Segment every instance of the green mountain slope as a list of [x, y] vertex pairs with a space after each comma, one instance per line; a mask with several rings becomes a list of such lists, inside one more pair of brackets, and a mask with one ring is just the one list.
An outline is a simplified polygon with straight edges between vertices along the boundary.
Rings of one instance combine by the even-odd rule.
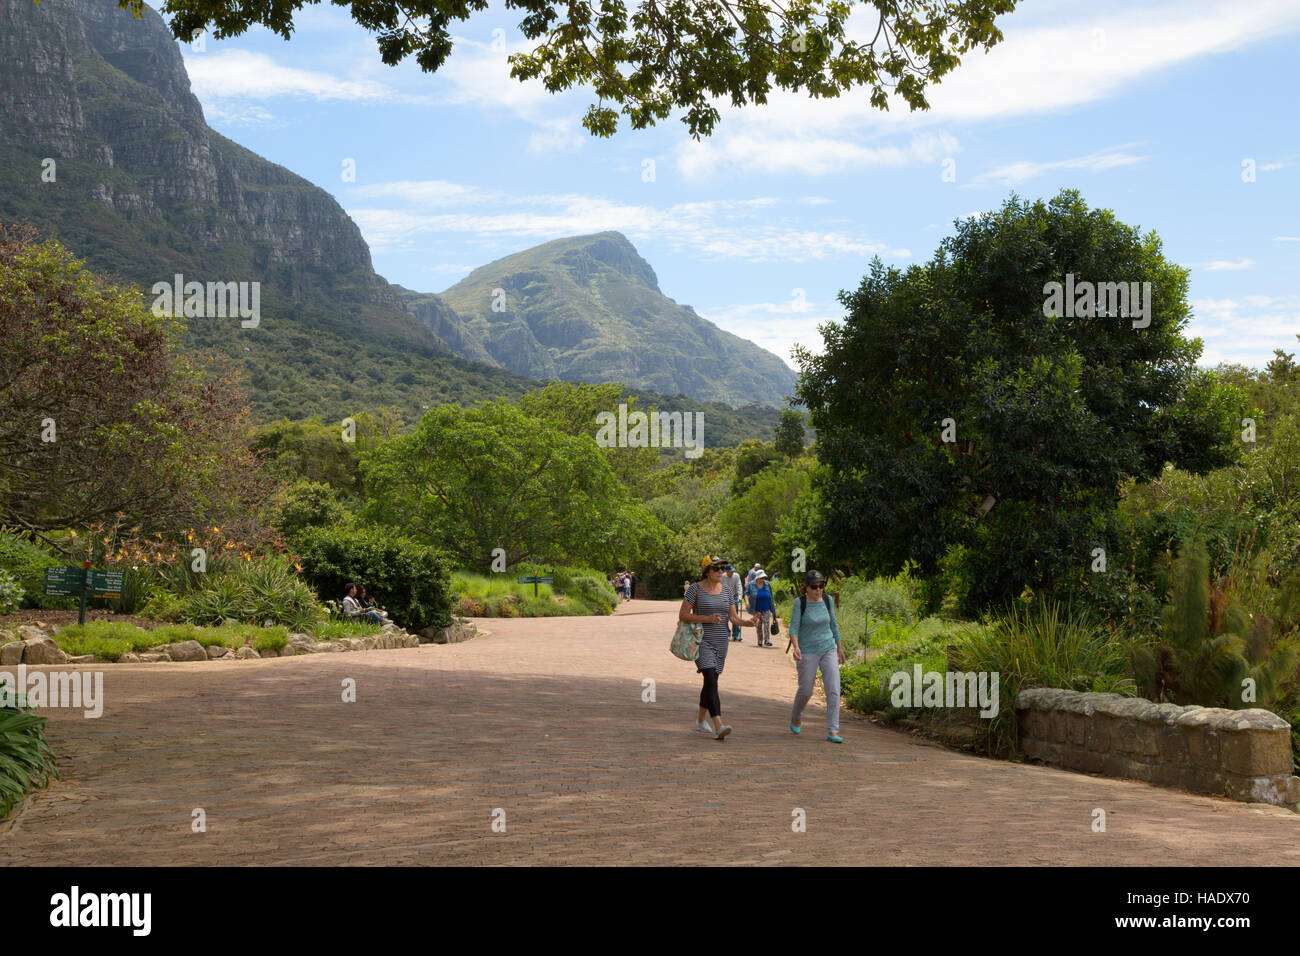
[[368, 248], [356, 226], [325, 191], [209, 130], [191, 90], [178, 47], [154, 10], [137, 21], [110, 0], [0, 0], [0, 220], [28, 222], [64, 243], [94, 270], [145, 289], [180, 272], [188, 282], [261, 282], [261, 322], [245, 330], [235, 318], [189, 318], [186, 345], [246, 371], [258, 417], [341, 417], [360, 407], [396, 404], [411, 418], [435, 403], [520, 394], [532, 384], [502, 369], [463, 360], [406, 309], [397, 291], [374, 273]]
[[[476, 357], [485, 353], [504, 368], [523, 376], [577, 381], [622, 381], [633, 387], [740, 405], [752, 402], [781, 406], [794, 387], [796, 375], [778, 357], [720, 328], [662, 294], [653, 270], [621, 232], [605, 232], [549, 242], [482, 266], [437, 297], [463, 320], [456, 330], [434, 325], [440, 336], [471, 340]], [[408, 307], [417, 302], [417, 294], [406, 292]]]

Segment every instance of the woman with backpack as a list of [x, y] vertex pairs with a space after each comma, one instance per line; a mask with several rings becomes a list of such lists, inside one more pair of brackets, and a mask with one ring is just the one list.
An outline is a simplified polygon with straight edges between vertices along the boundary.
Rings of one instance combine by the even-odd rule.
[[706, 556], [701, 563], [704, 579], [689, 586], [679, 611], [679, 622], [701, 623], [703, 634], [696, 663], [697, 672], [704, 676], [697, 717], [697, 730], [722, 741], [733, 729], [722, 722], [718, 684], [730, 642], [730, 625], [749, 627], [757, 626], [754, 617], [746, 619], [740, 616], [732, 589], [724, 586], [722, 574], [728, 562], [714, 556]]
[[825, 592], [825, 577], [818, 571], [809, 571], [805, 577], [805, 592], [793, 604], [789, 626], [790, 639], [798, 675], [798, 687], [789, 724], [791, 732], [797, 735], [801, 732], [801, 717], [805, 706], [812, 697], [816, 676], [820, 669], [827, 702], [827, 741], [840, 744], [844, 740], [839, 735], [840, 665], [846, 661], [836, 620], [833, 601]]

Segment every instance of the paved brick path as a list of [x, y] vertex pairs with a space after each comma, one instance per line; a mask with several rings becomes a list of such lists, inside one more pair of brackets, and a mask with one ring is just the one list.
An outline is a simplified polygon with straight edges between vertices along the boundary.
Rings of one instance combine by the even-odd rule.
[[[841, 747], [824, 742], [824, 708], [811, 704], [799, 739], [785, 729], [795, 675], [783, 650], [733, 644], [721, 685], [724, 713], [736, 731], [722, 743], [691, 731], [699, 688], [693, 668], [666, 653], [676, 604], [638, 601], [621, 606], [614, 617], [488, 621], [489, 635], [464, 644], [244, 662], [105, 666], [106, 712], [98, 721], [53, 710], [48, 730], [64, 779], [32, 797], [0, 831], [0, 860], [8, 864], [658, 864], [725, 863], [954, 864], [1300, 864], [1300, 817], [1279, 809], [1250, 806], [1119, 781], [964, 756], [844, 714]], [[1094, 807], [1107, 810], [1107, 833], [1090, 832]], [[206, 810], [208, 832], [191, 833], [192, 809]], [[342, 703], [341, 684], [356, 679], [358, 702]], [[791, 832], [793, 809], [806, 811], [807, 832]], [[642, 702], [642, 679], [655, 680], [656, 702]], [[506, 812], [506, 833], [491, 831], [493, 809]]]

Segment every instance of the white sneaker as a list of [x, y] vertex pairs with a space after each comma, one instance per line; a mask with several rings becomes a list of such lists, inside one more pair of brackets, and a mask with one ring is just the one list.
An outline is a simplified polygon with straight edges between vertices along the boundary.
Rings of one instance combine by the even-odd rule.
[[722, 740], [733, 730], [730, 725], [723, 724], [719, 730], [714, 735], [715, 739]]
[[714, 730], [711, 725], [706, 722], [701, 721], [697, 723], [696, 730], [703, 733], [714, 734]]

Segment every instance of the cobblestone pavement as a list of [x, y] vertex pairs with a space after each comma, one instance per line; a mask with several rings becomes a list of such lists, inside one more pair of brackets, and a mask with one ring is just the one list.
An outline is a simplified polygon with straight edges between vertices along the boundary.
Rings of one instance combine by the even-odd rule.
[[[30, 797], [0, 828], [0, 860], [17, 865], [262, 864], [1300, 864], [1300, 817], [1286, 811], [952, 752], [844, 713], [841, 746], [824, 741], [824, 707], [811, 703], [797, 739], [786, 728], [795, 674], [782, 642], [773, 650], [733, 643], [720, 685], [724, 716], [736, 729], [721, 743], [693, 731], [699, 683], [693, 667], [668, 655], [676, 603], [633, 601], [609, 617], [484, 621], [488, 634], [463, 644], [239, 662], [104, 665], [106, 706], [99, 720], [51, 709], [48, 733], [63, 779]], [[1093, 809], [1106, 809], [1107, 832], [1092, 833]], [[356, 703], [342, 702], [343, 682], [356, 680]], [[196, 807], [206, 813], [206, 833], [191, 832]], [[796, 809], [806, 815], [806, 832], [792, 832]], [[492, 829], [497, 810], [504, 812], [505, 833]], [[654, 702], [644, 701], [646, 679], [654, 681]]]

